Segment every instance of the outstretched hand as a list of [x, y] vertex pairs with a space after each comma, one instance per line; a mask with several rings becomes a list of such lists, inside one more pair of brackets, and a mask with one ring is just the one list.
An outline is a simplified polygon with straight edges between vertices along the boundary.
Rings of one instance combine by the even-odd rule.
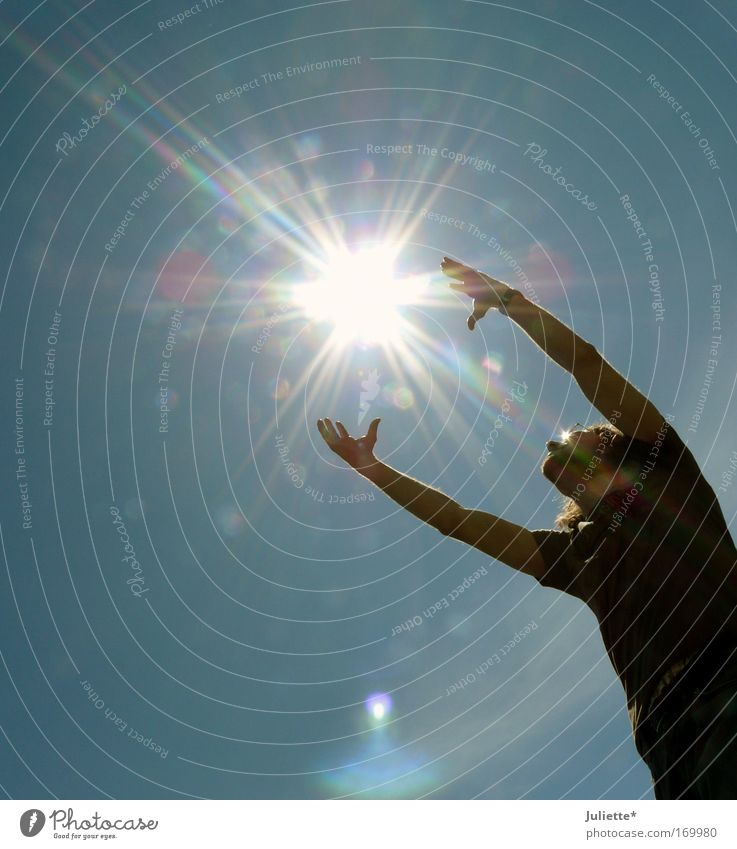
[[317, 420], [317, 428], [324, 440], [333, 452], [337, 454], [352, 467], [359, 470], [376, 462], [373, 450], [377, 440], [377, 434], [380, 418], [374, 419], [370, 424], [366, 435], [358, 439], [351, 437], [342, 423], [338, 420], [334, 426], [330, 419], [326, 418]]
[[473, 310], [467, 321], [468, 329], [473, 330], [477, 321], [484, 317], [489, 309], [500, 306], [499, 294], [508, 289], [508, 285], [470, 267], [445, 256], [440, 266], [443, 273], [462, 282], [448, 284], [451, 288], [473, 299]]

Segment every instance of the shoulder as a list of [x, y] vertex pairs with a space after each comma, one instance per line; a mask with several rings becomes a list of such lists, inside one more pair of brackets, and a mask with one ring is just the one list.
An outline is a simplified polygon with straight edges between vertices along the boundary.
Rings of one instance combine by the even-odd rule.
[[604, 538], [605, 528], [600, 521], [580, 521], [575, 528], [562, 530], [544, 529], [531, 531], [532, 535], [544, 563], [544, 569], [538, 580], [542, 584], [576, 596], [588, 603], [598, 581], [593, 573], [597, 568], [591, 564]]
[[690, 520], [701, 521], [706, 518], [726, 528], [726, 524], [716, 493], [705, 477], [699, 463], [688, 446], [677, 433], [671, 422], [666, 423], [651, 447], [650, 453], [641, 467], [640, 476], [644, 490], [648, 491], [655, 502], [656, 512], [665, 514], [670, 527], [673, 523], [673, 516], [688, 516]]
[[692, 452], [677, 432], [671, 418], [664, 420], [662, 427], [651, 444], [645, 471], [649, 469], [653, 471], [659, 468], [662, 474], [666, 475], [672, 484], [688, 483], [692, 485], [703, 480], [701, 469], [699, 464]]

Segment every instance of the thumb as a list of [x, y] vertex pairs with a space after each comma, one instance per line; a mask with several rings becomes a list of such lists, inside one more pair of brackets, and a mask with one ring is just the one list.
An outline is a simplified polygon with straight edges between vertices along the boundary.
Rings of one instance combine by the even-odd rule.
[[484, 317], [488, 311], [489, 308], [479, 305], [478, 301], [474, 301], [474, 310], [467, 320], [467, 324], [470, 330], [473, 330], [478, 320]]
[[381, 420], [380, 418], [375, 418], [370, 424], [366, 435], [366, 439], [372, 446], [376, 442], [377, 436], [378, 427]]

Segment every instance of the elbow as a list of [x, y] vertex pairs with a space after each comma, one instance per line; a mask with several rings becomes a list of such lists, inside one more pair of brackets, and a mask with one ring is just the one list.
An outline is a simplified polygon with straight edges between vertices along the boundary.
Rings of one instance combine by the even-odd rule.
[[466, 510], [456, 503], [452, 503], [445, 508], [434, 518], [433, 524], [436, 529], [445, 536], [452, 537], [458, 537], [460, 533], [461, 527], [465, 519]]
[[598, 375], [602, 361], [602, 358], [596, 347], [586, 341], [582, 344], [577, 344], [575, 349], [573, 365], [570, 372], [579, 383], [588, 381], [592, 374]]
[[601, 360], [601, 355], [593, 344], [586, 342], [581, 343], [577, 343], [575, 347], [575, 365], [583, 367], [589, 366]]

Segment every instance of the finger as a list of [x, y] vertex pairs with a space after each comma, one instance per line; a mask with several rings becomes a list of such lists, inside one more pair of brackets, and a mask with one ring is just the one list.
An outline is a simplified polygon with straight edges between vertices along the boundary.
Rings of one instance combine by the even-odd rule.
[[450, 262], [441, 266], [442, 272], [448, 276], [458, 279], [462, 279], [467, 270], [466, 267], [461, 264], [453, 262]]
[[454, 290], [459, 292], [463, 294], [467, 294], [466, 289], [464, 283], [449, 283], [448, 286]]
[[499, 280], [489, 275], [479, 271], [479, 274], [483, 280], [485, 280], [488, 284], [494, 288], [505, 285]]
[[336, 440], [339, 438], [334, 426], [332, 422], [328, 417], [324, 420], [325, 422], [326, 430], [332, 439]]
[[370, 424], [366, 435], [366, 439], [373, 443], [377, 438], [378, 427], [381, 420], [380, 418], [375, 418]]
[[476, 324], [476, 319], [473, 314], [468, 317], [467, 321], [467, 325], [469, 329], [469, 330], [473, 331]]
[[341, 437], [349, 437], [349, 434], [347, 430], [344, 426], [341, 421], [336, 421], [336, 426], [339, 433]]
[[320, 419], [317, 424], [319, 432], [326, 441], [328, 441], [332, 438], [329, 430], [326, 424], [326, 420]]

